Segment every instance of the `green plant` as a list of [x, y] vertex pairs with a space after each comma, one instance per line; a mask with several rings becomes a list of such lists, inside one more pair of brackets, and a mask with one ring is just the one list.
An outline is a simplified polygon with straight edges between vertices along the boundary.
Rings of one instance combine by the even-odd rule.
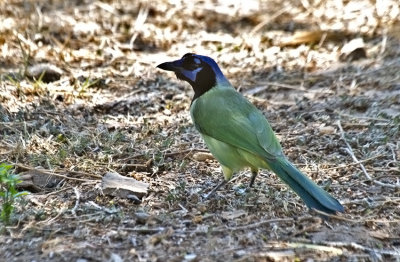
[[100, 79], [92, 80], [88, 78], [86, 78], [84, 82], [81, 84], [80, 85], [79, 96], [83, 95], [90, 87], [95, 85], [98, 84], [99, 80]]
[[180, 182], [178, 186], [175, 188], [169, 191], [167, 196], [166, 199], [168, 202], [172, 203], [177, 202], [184, 198], [185, 194], [186, 183], [184, 182]]
[[41, 74], [38, 79], [34, 79], [33, 84], [32, 82], [33, 89], [34, 87], [34, 92], [38, 95], [40, 94], [45, 87], [45, 83], [42, 80], [46, 72], [45, 69]]
[[15, 187], [18, 183], [22, 182], [17, 174], [13, 174], [11, 170], [12, 166], [2, 163], [0, 166], [0, 197], [2, 200], [2, 208], [0, 216], [0, 220], [2, 220], [4, 224], [9, 224], [11, 215], [14, 209], [14, 205], [15, 199], [21, 196], [29, 194], [24, 191], [19, 193]]

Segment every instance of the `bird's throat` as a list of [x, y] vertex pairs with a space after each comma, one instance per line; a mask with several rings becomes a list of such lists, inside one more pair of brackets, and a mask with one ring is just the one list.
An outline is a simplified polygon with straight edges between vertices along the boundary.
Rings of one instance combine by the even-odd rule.
[[188, 82], [191, 84], [195, 94], [194, 95], [192, 101], [193, 101], [211, 89], [216, 86], [217, 83], [215, 74], [211, 67], [204, 67], [202, 70], [197, 73], [196, 78], [194, 82]]

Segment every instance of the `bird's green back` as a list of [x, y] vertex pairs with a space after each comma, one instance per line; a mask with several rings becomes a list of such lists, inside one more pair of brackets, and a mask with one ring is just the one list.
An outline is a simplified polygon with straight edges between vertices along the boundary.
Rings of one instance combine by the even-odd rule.
[[200, 97], [193, 101], [191, 108], [191, 114], [194, 123], [199, 132], [236, 147], [242, 149], [269, 160], [272, 160], [283, 155], [281, 147], [270, 125], [260, 111], [239, 93], [230, 86], [226, 85], [221, 85], [211, 89]]

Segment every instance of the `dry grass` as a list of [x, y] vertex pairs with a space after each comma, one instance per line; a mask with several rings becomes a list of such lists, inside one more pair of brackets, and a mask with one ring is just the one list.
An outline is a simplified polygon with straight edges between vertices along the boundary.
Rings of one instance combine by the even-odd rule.
[[[225, 1], [51, 1], [0, 1], [0, 162], [14, 163], [17, 172], [33, 177], [28, 189], [33, 192], [16, 207], [15, 226], [2, 229], [0, 253], [8, 261], [121, 261], [233, 261], [324, 260], [383, 261], [400, 259], [400, 163], [400, 34], [399, 5], [396, 0], [372, 1], [239, 1], [234, 6]], [[277, 134], [288, 157], [317, 182], [325, 187], [345, 205], [346, 213], [323, 220], [306, 209], [302, 201], [274, 176], [264, 171], [257, 180], [253, 191], [242, 193], [249, 180], [249, 172], [240, 173], [214, 198], [206, 201], [201, 198], [222, 178], [215, 160], [198, 157], [193, 153], [207, 151], [192, 124], [188, 113], [192, 92], [188, 85], [155, 68], [158, 63], [182, 56], [187, 51], [213, 56], [232, 83], [265, 113]], [[110, 170], [150, 183], [150, 193], [138, 204], [131, 200], [104, 196], [99, 189], [101, 177]], [[354, 38], [363, 38], [366, 57], [355, 61], [340, 61], [340, 49]], [[37, 166], [46, 170], [42, 178], [32, 174]], [[51, 68], [51, 74], [41, 74], [42, 68]]]

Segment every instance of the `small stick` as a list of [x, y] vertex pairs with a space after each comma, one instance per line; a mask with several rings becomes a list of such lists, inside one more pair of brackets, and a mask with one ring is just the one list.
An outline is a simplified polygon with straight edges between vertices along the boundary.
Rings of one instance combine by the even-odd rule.
[[[348, 222], [354, 224], [363, 224], [367, 222], [382, 223], [396, 223], [394, 224], [400, 223], [400, 220], [385, 220], [367, 219], [356, 219], [354, 218], [350, 219], [332, 214], [329, 214], [319, 210], [313, 209], [312, 208], [313, 212], [314, 212], [322, 215], [331, 219], [334, 219]], [[354, 201], [353, 201], [345, 204], [354, 203]]]
[[45, 169], [39, 169], [31, 168], [31, 167], [16, 163], [12, 163], [13, 166], [17, 166], [25, 170], [29, 170], [38, 172], [44, 174], [58, 177], [63, 178], [69, 180], [81, 181], [86, 182], [91, 182], [96, 180], [94, 180], [83, 179], [70, 177], [64, 175], [58, 174]]
[[338, 120], [337, 124], [339, 128], [340, 131], [340, 135], [342, 139], [345, 143], [347, 147], [345, 149], [350, 155], [355, 163], [359, 164], [361, 168], [368, 180], [372, 180], [371, 176], [369, 175], [364, 166], [361, 162], [360, 163], [354, 154], [354, 153], [350, 145], [345, 138], [345, 136], [343, 128], [342, 128], [340, 120]]
[[288, 6], [282, 9], [281, 9], [275, 13], [270, 16], [269, 17], [258, 24], [251, 30], [249, 35], [252, 36], [255, 34], [262, 28], [289, 10], [291, 8]]
[[322, 244], [334, 247], [350, 247], [354, 249], [360, 250], [383, 255], [388, 255], [397, 257], [400, 256], [400, 252], [396, 250], [378, 249], [363, 246], [357, 243], [353, 242], [335, 242], [321, 241], [321, 245]]
[[340, 120], [338, 120], [337, 125], [338, 126], [340, 131], [340, 135], [342, 139], [345, 143], [347, 147], [346, 149], [345, 147], [346, 152], [348, 152], [352, 158], [354, 162], [359, 164], [362, 170], [368, 181], [371, 181], [376, 184], [384, 187], [395, 188], [400, 188], [400, 184], [399, 183], [395, 184], [391, 184], [383, 183], [379, 181], [374, 180], [368, 173], [366, 169], [363, 164], [359, 161], [358, 160], [353, 151], [350, 145], [345, 138], [345, 134], [343, 128], [342, 128]]
[[172, 156], [180, 154], [188, 154], [192, 152], [202, 152], [209, 153], [209, 151], [208, 150], [200, 149], [191, 148], [191, 149], [184, 150], [175, 152], [165, 153], [164, 156]]
[[54, 172], [59, 173], [69, 173], [77, 175], [88, 176], [96, 178], [100, 178], [101, 180], [102, 176], [101, 175], [93, 174], [81, 171], [77, 171], [71, 170], [59, 169], [61, 170], [54, 170]]
[[[208, 153], [210, 151], [202, 149], [191, 148], [189, 149], [173, 152], [165, 153], [163, 151], [165, 157], [166, 156], [173, 156], [181, 154], [188, 154], [192, 152], [204, 152]], [[122, 162], [126, 162], [126, 161], [134, 159], [145, 156], [145, 154], [138, 154], [133, 156], [121, 159], [119, 159], [116, 161]]]
[[[380, 155], [373, 156], [369, 158], [358, 161], [358, 163], [351, 163], [344, 165], [337, 166], [326, 168], [321, 169], [317, 170], [312, 170], [306, 172], [316, 173], [325, 171], [334, 170], [345, 168], [355, 165], [359, 165], [357, 164], [367, 162], [374, 159], [375, 159], [379, 157], [384, 156], [383, 154], [378, 154]], [[385, 171], [387, 171], [386, 169]]]
[[186, 208], [179, 203], [178, 206], [181, 207], [182, 210], [187, 213], [188, 211]]
[[153, 234], [161, 232], [165, 230], [165, 228], [163, 227], [149, 228], [143, 227], [141, 227], [136, 228], [120, 228], [117, 230], [124, 230], [132, 232], [134, 232], [142, 234]]
[[[346, 152], [351, 156], [355, 163], [360, 165], [361, 168], [367, 179], [368, 180], [372, 180], [371, 176], [370, 176], [362, 163], [358, 161], [358, 160], [354, 154], [354, 153], [350, 147], [349, 148], [345, 148]], [[346, 141], [345, 143], [348, 145]]]
[[76, 196], [76, 199], [74, 207], [71, 209], [71, 213], [76, 216], [76, 210], [79, 205], [80, 199], [80, 194], [78, 189], [76, 188], [78, 187], [74, 187], [74, 191]]
[[264, 225], [265, 224], [267, 224], [279, 222], [292, 222], [295, 220], [292, 218], [278, 218], [276, 219], [270, 219], [242, 226], [234, 227], [221, 227], [217, 228], [214, 230], [212, 230], [212, 233], [220, 233], [229, 231], [246, 230], [254, 228], [258, 228]]

